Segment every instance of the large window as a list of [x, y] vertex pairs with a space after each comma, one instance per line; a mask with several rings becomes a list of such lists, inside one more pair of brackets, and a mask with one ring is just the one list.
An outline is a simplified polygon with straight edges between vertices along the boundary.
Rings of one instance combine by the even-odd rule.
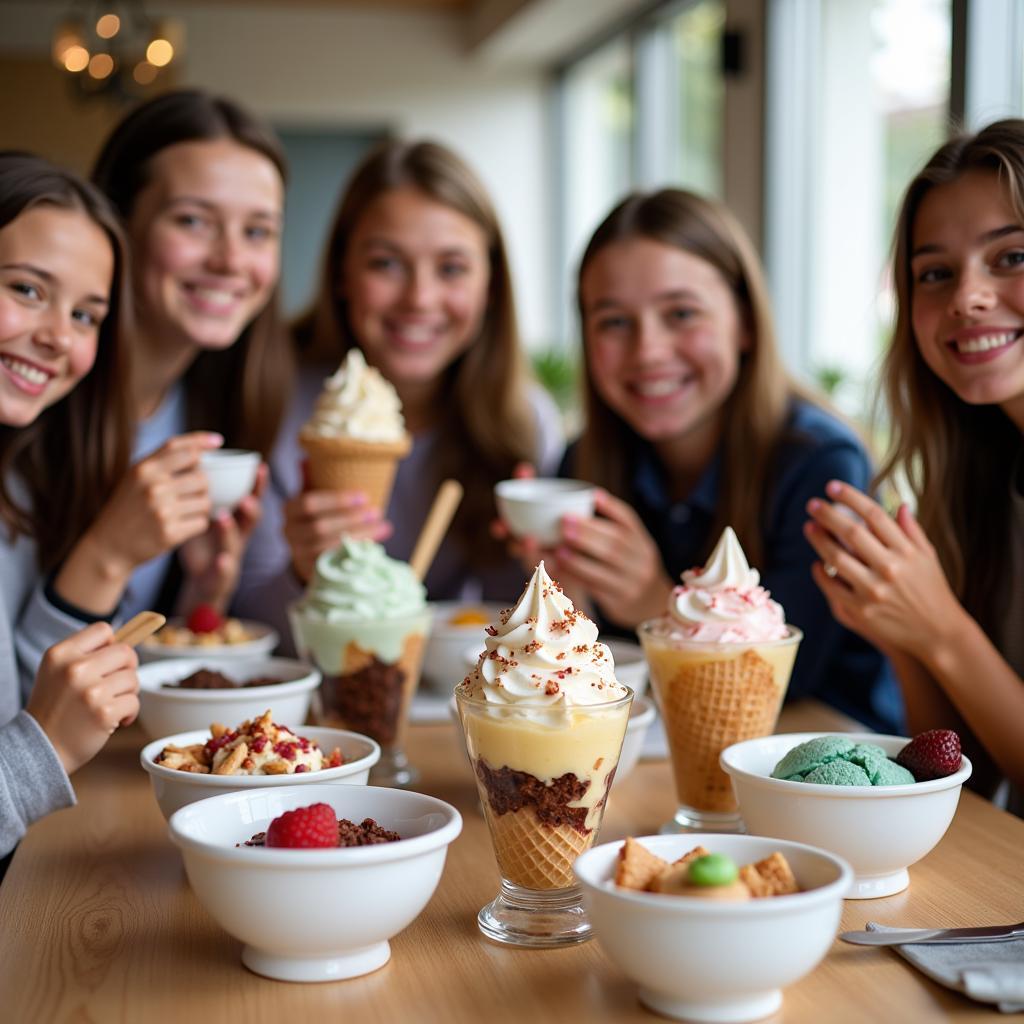
[[721, 149], [723, 90], [721, 59], [726, 0], [667, 3], [596, 48], [566, 64], [559, 73], [559, 137], [563, 142], [559, 158], [560, 222], [557, 227], [566, 286], [557, 297], [564, 338], [572, 338], [574, 331], [566, 300], [572, 274], [589, 236], [615, 203], [633, 189], [678, 185], [714, 194], [721, 194]]
[[[767, 228], [766, 257], [778, 309], [781, 344], [792, 370], [827, 387], [850, 413], [859, 414], [866, 408], [871, 380], [891, 318], [888, 253], [895, 212], [906, 183], [948, 132], [949, 117], [952, 19], [949, 0], [774, 0], [769, 28], [769, 86]], [[803, 106], [798, 124], [793, 122], [795, 96]]]

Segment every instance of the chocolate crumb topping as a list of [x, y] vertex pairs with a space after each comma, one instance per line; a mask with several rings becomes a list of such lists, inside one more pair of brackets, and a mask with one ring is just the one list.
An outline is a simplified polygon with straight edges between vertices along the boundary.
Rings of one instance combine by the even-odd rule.
[[[358, 825], [347, 819], [337, 819], [340, 847], [352, 847], [378, 844], [399, 841], [402, 837], [397, 833], [384, 828], [371, 818], [366, 818]], [[238, 846], [265, 847], [266, 832], [259, 832]]]
[[400, 665], [382, 662], [375, 657], [363, 669], [343, 675], [324, 677], [321, 690], [324, 711], [329, 717], [332, 713], [344, 722], [347, 728], [369, 736], [386, 747], [396, 741], [406, 676]]
[[585, 826], [588, 810], [584, 807], [569, 807], [568, 804], [580, 801], [590, 785], [589, 781], [581, 781], [571, 772], [555, 779], [549, 786], [530, 774], [505, 767], [494, 769], [482, 758], [477, 758], [475, 767], [476, 773], [487, 790], [489, 804], [493, 812], [498, 815], [519, 810], [532, 805], [539, 820], [553, 827], [567, 825], [584, 835], [592, 831]]

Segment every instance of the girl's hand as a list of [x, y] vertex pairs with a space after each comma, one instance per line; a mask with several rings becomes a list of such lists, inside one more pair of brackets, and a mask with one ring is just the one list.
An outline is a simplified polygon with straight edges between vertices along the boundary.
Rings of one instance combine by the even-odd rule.
[[344, 537], [382, 542], [392, 534], [393, 528], [381, 511], [369, 505], [366, 495], [360, 492], [323, 491], [308, 490], [300, 493], [284, 505], [284, 534], [291, 550], [293, 570], [304, 583], [312, 576], [317, 557], [322, 553], [339, 545]]
[[137, 657], [131, 646], [113, 643], [113, 631], [109, 624], [101, 622], [93, 624], [50, 648], [43, 657], [26, 709], [47, 735], [68, 774], [85, 764], [99, 751], [119, 724], [131, 724], [139, 710], [138, 694]]
[[595, 495], [595, 517], [584, 519], [566, 515], [562, 520], [562, 542], [554, 551], [549, 570], [566, 588], [566, 581], [571, 580], [586, 591], [607, 619], [618, 625], [631, 628], [664, 612], [673, 585], [663, 566], [658, 548], [638, 516], [629, 504], [598, 488]]
[[825, 490], [834, 503], [812, 498], [806, 508], [812, 520], [805, 524], [805, 536], [823, 560], [812, 567], [813, 579], [826, 596], [836, 620], [879, 647], [907, 652], [928, 665], [929, 655], [967, 615], [950, 588], [933, 547], [905, 504], [892, 519], [876, 502], [848, 484], [832, 480]]
[[119, 485], [88, 534], [94, 546], [106, 552], [113, 564], [127, 567], [128, 575], [136, 567], [202, 533], [207, 529], [210, 509], [207, 479], [200, 466], [200, 457], [204, 451], [220, 447], [224, 439], [219, 435], [206, 432], [194, 432], [172, 438], [156, 452], [134, 465]]
[[186, 617], [198, 604], [207, 604], [221, 612], [225, 612], [237, 587], [246, 547], [255, 528], [261, 520], [263, 512], [261, 498], [267, 484], [269, 473], [267, 464], [260, 464], [253, 491], [243, 499], [232, 512], [222, 511], [209, 525], [204, 533], [187, 541], [178, 551], [185, 577], [178, 611]]

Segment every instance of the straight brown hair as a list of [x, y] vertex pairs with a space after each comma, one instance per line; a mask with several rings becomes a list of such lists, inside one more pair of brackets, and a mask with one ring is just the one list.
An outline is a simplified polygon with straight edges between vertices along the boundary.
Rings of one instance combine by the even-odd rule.
[[[740, 224], [720, 202], [680, 189], [664, 189], [656, 192], [631, 194], [618, 204], [597, 228], [584, 251], [579, 270], [579, 282], [596, 255], [608, 245], [635, 238], [647, 239], [688, 252], [716, 268], [729, 287], [750, 340], [749, 349], [741, 354], [737, 381], [724, 406], [722, 448], [724, 453], [719, 496], [705, 557], [726, 525], [732, 525], [752, 565], [765, 565], [763, 525], [778, 449], [787, 438], [786, 425], [791, 400], [797, 395], [820, 406], [824, 402], [789, 379], [779, 356], [766, 284], [756, 251]], [[630, 498], [631, 465], [634, 454], [644, 443], [631, 427], [603, 401], [595, 388], [586, 343], [584, 347], [586, 425], [578, 443], [576, 473], [626, 500]], [[582, 325], [586, 323], [579, 288], [576, 295]]]
[[[295, 364], [279, 315], [279, 288], [275, 288], [265, 307], [242, 332], [236, 343], [221, 351], [204, 351], [195, 359], [184, 377], [189, 429], [214, 429], [224, 435], [227, 446], [252, 449], [269, 456], [291, 392]], [[115, 204], [125, 224], [130, 218], [137, 196], [150, 180], [152, 158], [162, 150], [179, 143], [229, 139], [266, 157], [273, 163], [285, 183], [288, 174], [282, 147], [270, 128], [233, 101], [198, 90], [180, 90], [161, 95], [137, 107], [114, 130], [98, 156], [91, 178]]]
[[342, 196], [329, 237], [318, 293], [310, 310], [295, 323], [294, 332], [300, 357], [307, 363], [334, 366], [358, 341], [350, 325], [341, 291], [346, 253], [360, 216], [380, 194], [407, 187], [468, 217], [483, 230], [487, 243], [490, 271], [490, 285], [486, 311], [478, 339], [445, 370], [444, 401], [436, 411], [440, 442], [436, 447], [438, 479], [454, 476], [466, 490], [451, 532], [475, 559], [494, 563], [505, 556], [503, 547], [491, 538], [488, 527], [495, 515], [493, 484], [510, 476], [517, 462], [536, 460], [536, 430], [526, 397], [528, 374], [519, 341], [510, 269], [498, 218], [484, 186], [470, 168], [452, 150], [431, 141], [412, 142], [393, 140], [378, 147], [357, 167]]
[[[67, 396], [44, 410], [33, 423], [21, 428], [0, 425], [0, 518], [12, 543], [21, 534], [35, 539], [39, 568], [46, 572], [58, 566], [103, 508], [128, 466], [131, 416], [128, 401], [128, 355], [123, 332], [130, 319], [127, 250], [116, 212], [99, 191], [73, 174], [27, 153], [0, 152], [0, 231], [30, 209], [44, 205], [83, 213], [103, 231], [113, 249], [114, 267], [108, 313], [100, 327], [96, 358], [92, 369]], [[10, 488], [17, 477], [27, 490], [27, 504], [19, 504]]]
[[1020, 224], [1024, 224], [1024, 120], [1010, 119], [993, 123], [976, 134], [961, 134], [940, 147], [909, 185], [903, 197], [892, 246], [897, 318], [883, 366], [884, 390], [891, 418], [892, 447], [879, 472], [883, 481], [903, 472], [915, 498], [919, 521], [934, 546], [951, 585], [963, 605], [991, 635], [997, 619], [996, 611], [1011, 581], [1006, 578], [1006, 546], [1010, 528], [1009, 488], [1013, 462], [1006, 453], [1021, 450], [1020, 432], [997, 405], [969, 405], [927, 367], [913, 333], [912, 314], [914, 283], [910, 264], [915, 218], [924, 198], [934, 187], [952, 182], [968, 171], [991, 173], [993, 189], [1003, 190]]

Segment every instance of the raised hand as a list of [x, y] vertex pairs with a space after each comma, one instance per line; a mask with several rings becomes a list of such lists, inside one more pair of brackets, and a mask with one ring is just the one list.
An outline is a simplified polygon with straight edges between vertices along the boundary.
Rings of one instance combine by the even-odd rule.
[[106, 622], [91, 625], [50, 648], [43, 657], [26, 709], [47, 735], [69, 775], [97, 754], [114, 730], [133, 721], [139, 710], [138, 694], [137, 657], [134, 650], [126, 644], [113, 642], [113, 630]]

